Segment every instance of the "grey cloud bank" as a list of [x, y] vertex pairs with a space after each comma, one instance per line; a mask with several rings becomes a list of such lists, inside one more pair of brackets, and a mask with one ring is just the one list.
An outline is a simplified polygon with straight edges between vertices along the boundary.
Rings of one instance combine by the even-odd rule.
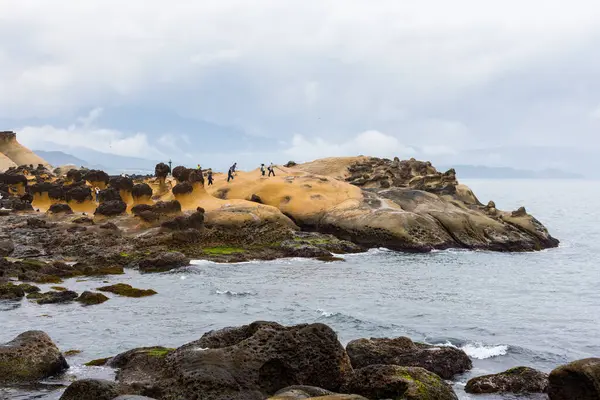
[[600, 3], [593, 1], [508, 1], [493, 3], [467, 0], [406, 2], [390, 1], [233, 1], [171, 2], [152, 0], [68, 2], [64, 0], [49, 2], [0, 0], [0, 93], [0, 123], [3, 129], [15, 129], [27, 146], [82, 154], [82, 149], [152, 159], [173, 158], [192, 165], [199, 162], [221, 168], [236, 160], [252, 166], [267, 161], [307, 160], [325, 156], [362, 154], [426, 158], [441, 164], [479, 164], [534, 169], [559, 168], [592, 176], [600, 167], [600, 53]]

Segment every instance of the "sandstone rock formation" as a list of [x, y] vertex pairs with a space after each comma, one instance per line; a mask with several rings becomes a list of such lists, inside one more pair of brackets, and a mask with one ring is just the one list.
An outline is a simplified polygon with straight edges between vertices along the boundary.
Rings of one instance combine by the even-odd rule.
[[[44, 160], [33, 152], [20, 144], [17, 140], [16, 133], [9, 131], [0, 132], [0, 154], [4, 155], [0, 159], [0, 172], [5, 170], [12, 166], [31, 165], [36, 166], [40, 164], [48, 168], [49, 164]], [[7, 158], [11, 160], [13, 165], [7, 161]]]
[[526, 367], [517, 367], [498, 374], [483, 376], [474, 378], [468, 381], [465, 390], [468, 393], [478, 394], [501, 393], [523, 394], [530, 393], [546, 393], [548, 388], [548, 374]]

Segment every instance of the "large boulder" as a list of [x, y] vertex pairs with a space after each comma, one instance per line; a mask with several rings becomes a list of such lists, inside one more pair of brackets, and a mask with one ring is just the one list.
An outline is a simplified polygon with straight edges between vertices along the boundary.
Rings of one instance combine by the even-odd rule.
[[464, 351], [450, 347], [438, 347], [420, 343], [416, 343], [405, 336], [393, 339], [361, 339], [350, 342], [346, 349], [354, 368], [358, 369], [371, 365], [383, 364], [410, 367], [420, 367], [436, 374], [445, 379], [450, 379], [455, 375], [472, 369], [472, 361]]
[[137, 199], [138, 198], [142, 198], [144, 197], [151, 198], [153, 194], [153, 191], [151, 187], [146, 183], [141, 183], [133, 186], [132, 191], [132, 196]]
[[478, 394], [501, 393], [511, 393], [515, 394], [534, 393], [546, 393], [548, 386], [548, 374], [526, 367], [517, 367], [498, 374], [478, 377], [469, 380], [465, 389], [466, 393]]
[[102, 203], [110, 201], [122, 201], [122, 199], [119, 190], [113, 187], [109, 187], [109, 188], [102, 190], [98, 193], [98, 199], [100, 203]]
[[[154, 385], [163, 389], [162, 399], [188, 399], [200, 397], [209, 400], [261, 400], [283, 388], [292, 385], [311, 385], [334, 391], [338, 389], [352, 369], [347, 355], [332, 329], [322, 324], [302, 325], [287, 327], [271, 322], [256, 322], [239, 328], [229, 328], [207, 333], [199, 340], [188, 344], [166, 355], [161, 368], [157, 366], [152, 369], [152, 377], [141, 380], [154, 382]], [[133, 376], [127, 371], [144, 369], [139, 363], [131, 362], [120, 366], [123, 376]], [[125, 379], [119, 381], [127, 385], [135, 385], [135, 380]]]
[[99, 183], [108, 184], [110, 178], [108, 174], [103, 171], [99, 170], [90, 170], [86, 171], [82, 178], [92, 184]]
[[550, 373], [549, 380], [549, 385], [548, 392], [550, 400], [600, 400], [600, 358], [590, 358], [581, 360], [559, 367]]
[[78, 185], [80, 186], [75, 186], [66, 191], [65, 198], [67, 202], [71, 201], [75, 201], [79, 203], [83, 203], [84, 202], [93, 200], [92, 191], [90, 187], [84, 186]]
[[100, 204], [96, 209], [95, 214], [99, 215], [108, 216], [108, 217], [113, 216], [117, 216], [125, 213], [128, 205], [124, 202], [119, 200], [113, 200], [111, 201], [107, 201]]
[[458, 400], [451, 387], [438, 376], [422, 368], [410, 367], [403, 367], [391, 365], [372, 365], [355, 371], [348, 378], [341, 389], [342, 392], [362, 395], [370, 399], [415, 400]]
[[25, 383], [32, 382], [56, 375], [64, 371], [69, 367], [65, 359], [57, 347], [46, 333], [39, 331], [28, 331], [18, 336], [12, 341], [0, 346], [0, 383], [4, 384]]
[[162, 272], [189, 265], [190, 259], [180, 252], [165, 252], [151, 258], [142, 259], [139, 263], [139, 269], [143, 272]]
[[115, 189], [121, 191], [121, 190], [131, 192], [134, 186], [134, 183], [132, 179], [128, 177], [120, 176], [116, 176], [109, 179], [109, 185], [110, 187]]
[[68, 387], [60, 398], [60, 400], [112, 400], [119, 396], [116, 383], [110, 381], [93, 379], [86, 379], [84, 380], [79, 380], [74, 382]]

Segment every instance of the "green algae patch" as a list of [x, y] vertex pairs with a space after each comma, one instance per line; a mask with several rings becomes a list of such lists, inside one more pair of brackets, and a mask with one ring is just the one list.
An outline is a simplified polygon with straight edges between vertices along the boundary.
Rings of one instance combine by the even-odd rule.
[[65, 358], [66, 357], [71, 357], [82, 353], [82, 351], [78, 350], [69, 350], [64, 353]]
[[56, 291], [63, 292], [63, 291], [67, 291], [67, 288], [60, 286], [51, 286], [50, 288]]
[[121, 275], [125, 273], [123, 267], [121, 266], [110, 266], [106, 267], [102, 267], [92, 272], [93, 273], [85, 274], [88, 276], [94, 276], [115, 275]]
[[87, 291], [85, 291], [75, 300], [87, 306], [92, 305], [96, 305], [101, 304], [109, 300], [109, 298], [103, 294], [102, 293], [98, 293]]
[[111, 358], [112, 357], [108, 357], [106, 358], [96, 359], [84, 364], [85, 366], [92, 367], [96, 367], [105, 366], [107, 363]]
[[34, 293], [39, 292], [42, 290], [38, 287], [30, 284], [25, 283], [17, 285], [26, 293]]
[[155, 348], [145, 351], [146, 354], [153, 357], [163, 358], [167, 356], [170, 353], [176, 349], [171, 348], [167, 348], [157, 347], [159, 348]]
[[138, 289], [126, 284], [119, 283], [114, 285], [101, 287], [96, 290], [116, 294], [121, 296], [137, 298], [151, 296], [157, 294], [157, 292], [151, 289]]
[[34, 283], [43, 284], [59, 284], [63, 282], [63, 281], [60, 277], [52, 275], [41, 275], [34, 280]]
[[227, 255], [238, 254], [246, 252], [246, 250], [242, 248], [233, 247], [219, 246], [218, 247], [214, 247], [204, 248], [203, 250], [204, 254], [216, 256], [221, 255]]

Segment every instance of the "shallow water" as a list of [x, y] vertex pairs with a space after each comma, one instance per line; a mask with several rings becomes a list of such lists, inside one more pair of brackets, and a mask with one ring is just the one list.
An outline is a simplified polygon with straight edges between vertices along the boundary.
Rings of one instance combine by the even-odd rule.
[[[155, 289], [159, 294], [150, 298], [134, 299], [114, 297], [103, 305], [82, 308], [79, 304], [41, 306], [27, 302], [0, 303], [0, 342], [8, 341], [23, 331], [33, 329], [46, 330], [62, 350], [78, 349], [84, 352], [68, 360], [74, 368], [60, 382], [88, 376], [110, 377], [112, 370], [82, 367], [84, 362], [141, 346], [156, 345], [174, 347], [199, 338], [205, 331], [262, 320], [274, 320], [284, 324], [322, 322], [334, 327], [343, 343], [357, 338], [407, 335], [416, 340], [462, 347], [474, 360], [474, 370], [453, 382], [461, 399], [470, 399], [461, 389], [470, 377], [502, 371], [515, 366], [525, 365], [548, 371], [565, 362], [600, 354], [600, 229], [597, 224], [600, 212], [596, 207], [600, 186], [594, 182], [572, 181], [466, 181], [483, 202], [493, 199], [500, 209], [516, 209], [523, 204], [562, 241], [560, 248], [536, 253], [506, 254], [449, 250], [424, 254], [400, 254], [381, 249], [362, 254], [345, 256], [346, 262], [324, 263], [312, 260], [296, 259], [221, 265], [201, 261], [190, 267], [164, 274], [141, 275], [133, 271], [123, 276], [109, 278], [111, 283], [126, 282], [138, 287]], [[44, 389], [34, 391], [0, 390], [0, 399], [58, 399], [60, 391]], [[100, 278], [79, 282], [70, 279], [63, 285], [78, 292], [104, 285]]]

